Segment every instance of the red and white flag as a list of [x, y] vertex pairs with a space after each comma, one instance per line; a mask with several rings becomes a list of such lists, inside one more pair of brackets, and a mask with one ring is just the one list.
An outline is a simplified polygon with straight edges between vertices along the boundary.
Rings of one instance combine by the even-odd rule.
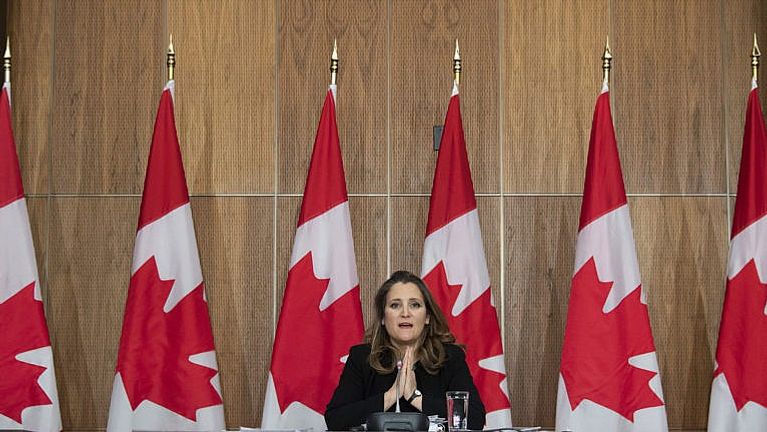
[[445, 314], [450, 328], [459, 343], [465, 345], [467, 363], [486, 410], [486, 428], [512, 427], [503, 348], [497, 314], [490, 286], [490, 280], [486, 262], [474, 190], [468, 159], [461, 118], [458, 85], [454, 83], [445, 121], [433, 182], [421, 274], [438, 304]]
[[611, 114], [608, 88], [606, 84], [597, 100], [592, 126], [576, 250], [575, 271], [572, 281], [561, 361], [557, 405], [556, 430], [614, 432], [667, 432], [667, 423], [658, 365], [645, 297], [640, 280], [639, 268]]
[[18, 429], [40, 431], [61, 431], [61, 421], [51, 346], [43, 307], [34, 248], [12, 128], [9, 83], [5, 83], [0, 94], [0, 430]]
[[350, 347], [363, 341], [364, 328], [347, 193], [335, 115], [335, 86], [331, 85], [326, 96], [318, 128], [303, 197], [283, 300], [275, 337], [263, 411], [262, 429], [278, 429], [313, 428], [319, 431], [327, 430], [323, 415], [341, 374]]
[[133, 257], [132, 271], [126, 304], [107, 429], [112, 432], [139, 430], [171, 431], [222, 430], [225, 426], [221, 392], [213, 338], [186, 182], [174, 118], [173, 99], [174, 81], [169, 81], [161, 96], [147, 168]]
[[727, 273], [727, 283], [716, 354], [716, 366], [712, 387], [709, 414], [708, 430], [712, 432], [746, 432], [767, 430], [767, 347], [767, 281], [767, 224], [767, 137], [757, 86], [754, 80], [748, 100], [737, 196], [733, 218], [730, 252]]

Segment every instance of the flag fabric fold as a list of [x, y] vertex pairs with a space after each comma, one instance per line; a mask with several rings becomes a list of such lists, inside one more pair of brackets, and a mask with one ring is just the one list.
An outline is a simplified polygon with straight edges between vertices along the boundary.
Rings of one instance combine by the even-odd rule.
[[592, 125], [576, 249], [575, 270], [572, 280], [560, 369], [555, 430], [622, 432], [664, 432], [668, 429], [657, 359], [645, 296], [641, 283], [633, 233], [610, 109], [609, 91], [606, 84], [597, 100]]
[[725, 295], [716, 354], [716, 362], [710, 400], [708, 428], [709, 432], [742, 432], [767, 430], [767, 368], [764, 363], [767, 356], [767, 282], [767, 215], [767, 174], [767, 136], [756, 81], [753, 81], [748, 100], [736, 202], [733, 218]]
[[174, 82], [169, 80], [162, 94], [157, 114], [146, 174], [133, 256], [132, 273], [126, 303], [107, 429], [111, 432], [139, 430], [172, 431], [197, 431], [220, 430], [225, 427], [222, 398], [213, 338], [187, 187], [174, 118], [173, 99]]
[[448, 107], [433, 182], [421, 272], [423, 278], [446, 317], [458, 343], [466, 345], [466, 360], [487, 412], [486, 428], [512, 427], [505, 362], [499, 323], [490, 285], [475, 196], [462, 125], [458, 87], [455, 83]]
[[326, 95], [318, 127], [305, 187], [278, 324], [276, 331], [266, 392], [261, 427], [265, 429], [280, 429], [313, 428], [320, 431], [325, 430], [324, 412], [340, 377], [349, 348], [363, 341], [364, 328], [346, 185], [335, 114], [335, 86], [331, 85]]
[[13, 132], [10, 102], [10, 84], [4, 83], [0, 96], [0, 377], [0, 430], [61, 431], [61, 422], [52, 351], [43, 305], [34, 248]]

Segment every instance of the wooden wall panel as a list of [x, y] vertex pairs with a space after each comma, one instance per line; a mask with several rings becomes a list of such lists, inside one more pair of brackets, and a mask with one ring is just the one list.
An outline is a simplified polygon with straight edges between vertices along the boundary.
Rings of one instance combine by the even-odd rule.
[[266, 193], [274, 191], [275, 97], [275, 3], [264, 1], [256, 3], [231, 0], [211, 2], [195, 2], [171, 0], [168, 7], [169, 31], [173, 34], [176, 51], [176, 117], [190, 192], [194, 194], [229, 193]]
[[104, 429], [107, 420], [126, 296], [131, 272], [131, 260], [140, 199], [132, 197], [74, 197], [70, 198], [53, 198], [49, 222], [50, 241], [49, 245], [47, 317], [53, 349], [63, 426], [65, 430]]
[[437, 154], [432, 149], [433, 125], [443, 125], [453, 82], [452, 61], [457, 37], [461, 50], [462, 65], [461, 88], [461, 104], [463, 125], [475, 189], [478, 193], [499, 192], [499, 150], [498, 91], [499, 73], [498, 2], [488, 0], [465, 2], [438, 0], [409, 0], [392, 2], [391, 31], [391, 176], [392, 191], [396, 193], [427, 193], [431, 191], [434, 166]]
[[26, 198], [26, 201], [36, 258], [40, 285], [43, 297], [43, 302], [47, 307], [49, 303], [48, 292], [48, 287], [46, 269], [48, 227], [48, 199], [44, 197], [42, 198]]
[[[763, 52], [767, 53], [767, 2], [762, 1], [758, 2], [739, 0], [737, 1], [728, 1], [723, 13], [723, 71], [722, 78], [724, 89], [724, 120], [726, 127], [726, 137], [729, 166], [729, 193], [736, 193], [742, 149], [746, 106], [750, 89], [751, 75], [750, 57], [753, 41], [753, 34], [757, 33]], [[760, 93], [763, 111], [767, 114], [767, 94], [764, 90], [764, 85], [767, 81], [767, 55], [761, 58], [760, 82], [762, 86]]]
[[423, 250], [429, 207], [429, 196], [411, 196], [409, 197], [391, 197], [391, 272], [398, 270], [408, 270], [420, 276], [422, 262]]
[[630, 198], [643, 287], [646, 291], [659, 363], [670, 428], [705, 428], [718, 331], [723, 298], [728, 242], [726, 199], [717, 197], [655, 198]]
[[501, 97], [503, 104], [503, 134], [504, 192], [521, 193], [550, 193], [581, 192], [594, 104], [601, 87], [601, 59], [606, 37], [609, 31], [609, 0], [570, 3], [551, 0], [540, 2], [514, 0], [504, 2], [504, 34]]
[[506, 296], [504, 305], [506, 318], [505, 343], [513, 419], [516, 425], [554, 426], [559, 367], [574, 261], [581, 197], [505, 197], [504, 227], [506, 231], [505, 244]]
[[387, 146], [387, 3], [379, 1], [342, 0], [338, 1], [282, 1], [279, 6], [279, 80], [279, 191], [290, 193], [302, 193], [321, 110], [330, 80], [329, 68], [334, 38], [338, 39], [339, 68], [337, 102], [337, 121], [349, 193], [386, 192]]
[[[8, 3], [8, 27], [12, 52], [12, 95], [14, 134], [21, 168], [24, 187], [27, 194], [38, 194], [50, 191], [49, 176], [50, 159], [49, 148], [49, 118], [51, 111], [51, 79], [53, 44], [53, 12], [54, 4], [52, 0], [30, 1], [15, 0]], [[26, 29], [30, 27], [35, 29], [31, 32]]]
[[203, 272], [214, 334], [223, 394], [225, 402], [226, 424], [231, 425], [260, 426], [263, 405], [255, 402], [264, 400], [273, 336], [272, 321], [273, 283], [271, 246], [273, 242], [273, 197], [205, 197], [192, 199], [192, 203]]
[[62, 0], [55, 3], [55, 42], [53, 80], [52, 156], [52, 190], [58, 193], [137, 193], [141, 190], [155, 116], [165, 76], [164, 57], [167, 44], [162, 3], [151, 0], [128, 2], [117, 0]]
[[676, 2], [648, 0], [640, 2], [613, 2], [611, 44], [613, 49], [612, 104], [618, 144], [620, 148], [626, 186], [628, 193], [721, 193], [725, 191], [725, 156], [722, 141], [722, 83], [719, 78], [722, 68], [721, 2], [715, 0]]
[[295, 235], [296, 227], [301, 205], [301, 197], [285, 196], [281, 196], [277, 199], [276, 208], [277, 222], [275, 243], [276, 251], [276, 304], [274, 322], [276, 324], [279, 318], [290, 262]]
[[349, 201], [357, 262], [358, 275], [360, 280], [361, 298], [363, 312], [365, 319], [365, 325], [374, 315], [373, 299], [378, 288], [388, 277], [386, 265], [387, 265], [387, 225], [386, 220], [387, 214], [386, 197], [351, 197]]

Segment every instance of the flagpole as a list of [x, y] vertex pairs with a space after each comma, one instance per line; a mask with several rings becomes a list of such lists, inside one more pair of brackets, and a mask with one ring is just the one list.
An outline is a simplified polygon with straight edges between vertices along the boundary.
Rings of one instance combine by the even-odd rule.
[[756, 84], [757, 82], [759, 63], [759, 58], [761, 54], [758, 46], [756, 33], [754, 33], [753, 40], [753, 46], [751, 55], [752, 77], [753, 82]]
[[168, 48], [166, 57], [167, 59], [167, 73], [168, 81], [174, 80], [175, 57], [175, 53], [172, 40], [172, 33], [170, 36], [170, 42]]
[[606, 43], [604, 52], [602, 57], [603, 63], [602, 62], [603, 76], [603, 86], [609, 86], [609, 77], [611, 66], [612, 56], [611, 51], [609, 45], [609, 34], [606, 39]]
[[337, 50], [337, 39], [334, 39], [334, 43], [333, 50], [331, 57], [331, 64], [330, 68], [331, 76], [331, 85], [336, 85], [337, 76], [339, 65], [338, 67], [339, 60]]
[[455, 84], [460, 84], [460, 76], [462, 67], [461, 64], [460, 52], [458, 43], [458, 39], [456, 37], [455, 46], [455, 51], [453, 61], [453, 66], [454, 78]]
[[10, 41], [8, 36], [7, 38], [6, 45], [6, 49], [4, 55], [3, 61], [4, 77], [4, 83], [10, 83], [11, 79], [11, 58]]

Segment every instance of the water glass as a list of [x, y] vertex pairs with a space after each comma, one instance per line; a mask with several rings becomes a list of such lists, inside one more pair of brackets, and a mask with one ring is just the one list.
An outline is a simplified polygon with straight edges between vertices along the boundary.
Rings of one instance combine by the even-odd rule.
[[467, 429], [468, 402], [469, 394], [467, 391], [446, 391], [447, 411], [447, 423], [449, 431], [459, 430], [463, 430]]

